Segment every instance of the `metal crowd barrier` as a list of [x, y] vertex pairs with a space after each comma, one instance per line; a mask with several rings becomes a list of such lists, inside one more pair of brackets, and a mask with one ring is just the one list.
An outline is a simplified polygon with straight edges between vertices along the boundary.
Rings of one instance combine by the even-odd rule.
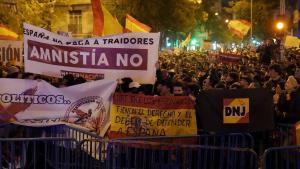
[[[62, 169], [77, 168], [81, 169], [94, 168], [104, 168], [103, 166], [104, 162], [99, 160], [99, 158], [93, 154], [95, 152], [94, 149], [98, 148], [99, 144], [88, 143], [82, 144], [78, 144], [82, 141], [87, 139], [99, 141], [103, 139], [95, 133], [90, 132], [86, 130], [66, 125], [61, 125], [38, 127], [25, 126], [12, 124], [0, 125], [0, 160], [6, 153], [6, 147], [11, 147], [9, 155], [10, 159], [16, 158], [20, 158], [20, 152], [21, 154], [22, 160], [17, 160], [23, 163], [21, 164], [14, 162], [7, 162], [3, 161], [4, 167], [0, 163], [0, 168], [7, 169], [27, 168], [29, 169], [36, 168], [47, 169], [45, 168]], [[30, 156], [27, 155], [34, 145], [37, 151], [34, 150]], [[28, 161], [28, 157], [36, 157], [29, 159], [32, 161], [30, 167], [26, 162]], [[68, 142], [70, 139], [72, 142], [72, 152], [70, 149]], [[40, 156], [44, 154], [45, 159], [36, 158]], [[30, 148], [27, 147], [31, 144]]]
[[84, 140], [79, 143], [78, 149], [80, 150], [78, 156], [81, 157], [77, 160], [79, 160], [79, 166], [80, 168], [97, 169], [104, 169], [106, 168], [107, 156], [107, 151], [108, 140], [105, 140], [94, 139], [90, 140]]
[[278, 123], [280, 124], [277, 124], [275, 129], [272, 134], [271, 139], [273, 143], [271, 143], [272, 145], [272, 147], [277, 147], [284, 146], [295, 145], [294, 134], [294, 125], [292, 124]]
[[244, 148], [236, 148], [216, 147], [210, 146], [188, 145], [169, 144], [154, 142], [127, 140], [117, 140], [109, 142], [107, 152], [108, 150], [107, 167], [109, 169], [179, 169], [256, 169], [257, 161], [257, 155], [253, 150]]
[[195, 136], [181, 136], [167, 137], [163, 136], [159, 137], [137, 137], [123, 138], [118, 140], [135, 140], [146, 141], [163, 143], [182, 144], [198, 145], [213, 146], [219, 147], [246, 148], [253, 148], [254, 146], [254, 140], [252, 136], [248, 133], [230, 133], [226, 134], [207, 134]]
[[0, 168], [16, 169], [20, 168], [29, 169], [57, 169], [130, 169], [201, 169], [255, 169], [257, 158], [255, 152], [248, 148], [253, 148], [254, 140], [250, 134], [235, 133], [231, 134], [206, 134], [197, 136], [165, 137], [143, 137], [127, 138], [116, 140], [108, 141], [95, 134], [85, 130], [65, 125], [50, 126], [44, 127], [32, 127], [9, 124], [0, 126]]
[[77, 141], [73, 139], [55, 138], [0, 138], [0, 168], [3, 169], [55, 169], [70, 169], [77, 168], [78, 164], [77, 157]]
[[278, 147], [270, 148], [266, 150], [263, 156], [263, 169], [300, 169], [300, 146], [287, 146], [283, 147]]
[[5, 138], [36, 138], [40, 137], [55, 138], [73, 138], [77, 140], [77, 141], [81, 141], [87, 139], [101, 139], [101, 137], [95, 133], [90, 132], [84, 129], [82, 129], [62, 124], [62, 125], [47, 126], [37, 127], [18, 125], [12, 124], [8, 124], [0, 126], [0, 137]]

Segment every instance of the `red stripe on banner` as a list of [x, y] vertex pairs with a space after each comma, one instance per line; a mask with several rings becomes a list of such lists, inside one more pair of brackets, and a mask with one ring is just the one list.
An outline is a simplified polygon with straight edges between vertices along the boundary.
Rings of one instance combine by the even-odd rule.
[[194, 109], [194, 101], [193, 101], [187, 96], [149, 96], [134, 94], [129, 94], [115, 93], [113, 99], [113, 103], [114, 105], [118, 105], [136, 107], [142, 107], [154, 109]]
[[224, 106], [228, 106], [235, 100], [233, 99], [224, 99], [223, 102]]
[[[139, 49], [117, 48], [103, 48], [97, 47], [99, 48], [87, 47], [74, 47], [68, 46], [52, 45], [35, 41], [28, 40], [28, 51], [27, 55], [29, 56], [28, 59], [37, 62], [44, 63], [53, 65], [73, 67], [81, 68], [96, 69], [103, 69], [136, 70], [147, 70], [148, 66], [148, 50], [146, 49]], [[125, 53], [128, 54], [127, 60], [137, 59], [133, 57], [139, 54], [139, 65], [133, 65], [131, 62], [126, 65], [122, 64], [118, 65], [117, 60], [118, 60], [117, 55]], [[84, 51], [89, 53], [93, 52], [95, 55], [95, 57], [87, 57], [85, 59], [79, 55], [80, 52], [75, 54], [74, 51]], [[38, 56], [41, 50], [47, 50], [52, 51], [47, 59], [44, 57]], [[64, 59], [60, 61], [55, 58], [54, 53], [59, 51], [64, 53]], [[97, 64], [97, 62], [101, 61], [102, 54], [105, 54], [105, 58], [108, 64]], [[73, 52], [74, 56], [73, 57], [77, 58], [77, 62], [74, 64], [69, 60], [73, 58], [70, 54]], [[93, 59], [94, 58], [94, 62]]]
[[237, 123], [241, 124], [250, 123], [249, 116], [249, 111], [245, 116], [240, 119]]
[[[161, 145], [162, 143], [167, 144], [190, 144], [194, 145], [197, 144], [197, 137], [196, 136], [192, 136], [188, 137], [171, 137], [157, 138], [153, 138], [137, 139], [133, 140], [139, 142], [147, 141], [148, 143], [150, 142], [156, 144], [154, 143]], [[139, 137], [138, 135], [134, 134], [128, 134], [128, 135], [115, 131], [109, 131], [108, 134], [108, 136], [110, 139], [121, 138], [135, 137]]]
[[93, 34], [95, 35], [102, 36], [104, 27], [104, 17], [101, 4], [101, 0], [91, 0], [92, 5], [93, 17]]

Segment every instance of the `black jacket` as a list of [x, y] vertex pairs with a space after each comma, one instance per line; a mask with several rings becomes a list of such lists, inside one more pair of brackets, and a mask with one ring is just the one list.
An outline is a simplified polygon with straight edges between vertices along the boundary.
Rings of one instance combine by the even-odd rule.
[[281, 117], [282, 120], [287, 123], [295, 123], [300, 120], [300, 88], [298, 88], [290, 93], [290, 100], [287, 100], [286, 93], [283, 93], [280, 97], [278, 104], [278, 109], [281, 113], [285, 112], [286, 115]]

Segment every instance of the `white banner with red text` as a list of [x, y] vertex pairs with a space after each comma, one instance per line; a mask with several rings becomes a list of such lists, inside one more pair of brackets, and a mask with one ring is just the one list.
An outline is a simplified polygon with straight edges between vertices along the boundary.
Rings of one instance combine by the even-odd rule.
[[84, 39], [78, 39], [62, 36], [28, 24], [24, 24], [24, 51], [25, 71], [28, 72], [40, 74], [57, 77], [61, 77], [67, 74], [72, 74], [76, 76], [83, 76], [86, 74], [95, 76], [98, 79], [106, 79], [113, 80], [120, 79], [124, 77], [130, 77], [135, 81], [142, 83], [155, 83], [155, 64], [158, 59], [159, 33], [129, 33], [110, 36]]
[[44, 81], [40, 81], [16, 79], [11, 79], [1, 78], [0, 82], [2, 86], [0, 89], [0, 122], [11, 122], [24, 125], [35, 126], [43, 126], [59, 124], [72, 124], [81, 126], [89, 129], [94, 132], [96, 132], [101, 136], [103, 136], [107, 130], [110, 124], [110, 106], [112, 95], [116, 87], [116, 81], [104, 80], [94, 81], [69, 87], [61, 88], [57, 88]]

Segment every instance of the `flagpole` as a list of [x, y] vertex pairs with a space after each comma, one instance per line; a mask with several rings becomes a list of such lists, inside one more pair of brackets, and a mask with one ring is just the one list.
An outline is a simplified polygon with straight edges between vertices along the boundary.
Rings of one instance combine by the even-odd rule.
[[251, 8], [250, 6], [251, 10], [250, 12], [251, 14], [251, 25], [250, 38], [252, 41], [253, 33], [253, 0], [251, 0]]
[[298, 38], [300, 38], [300, 21], [299, 17], [300, 11], [300, 0], [298, 0], [298, 26], [297, 30], [298, 28], [297, 33]]

